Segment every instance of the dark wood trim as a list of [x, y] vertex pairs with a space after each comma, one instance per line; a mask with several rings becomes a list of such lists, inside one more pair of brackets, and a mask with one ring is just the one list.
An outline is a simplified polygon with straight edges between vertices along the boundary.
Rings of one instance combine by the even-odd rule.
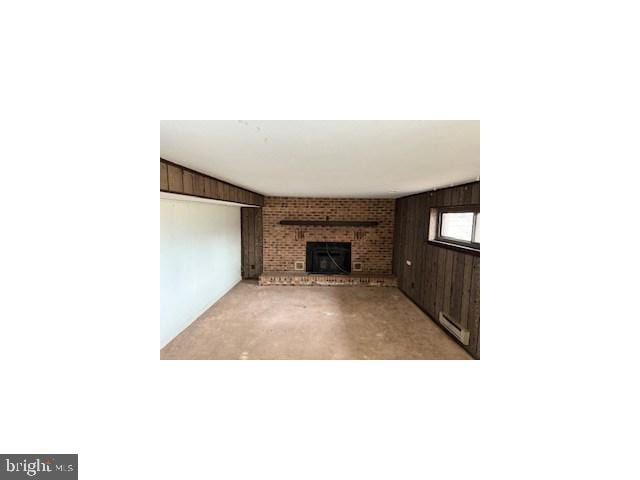
[[[260, 207], [264, 205], [264, 196], [252, 191], [245, 189], [224, 181], [170, 161], [160, 158], [161, 170], [161, 180], [160, 191], [162, 192], [186, 195], [194, 197], [242, 204], [245, 205], [254, 205]], [[166, 183], [163, 174], [165, 169], [167, 173]]]
[[470, 204], [468, 205], [445, 206], [441, 207], [433, 207], [438, 209], [439, 213], [452, 213], [467, 212], [480, 213], [480, 204]]
[[436, 247], [438, 247], [453, 250], [462, 253], [464, 253], [476, 256], [480, 256], [480, 250], [473, 248], [437, 240], [428, 240], [427, 243]]
[[333, 220], [334, 221], [326, 220], [327, 221], [321, 220], [318, 221], [314, 220], [281, 220], [279, 223], [283, 225], [316, 226], [349, 226], [372, 227], [376, 226], [380, 223], [377, 221], [353, 221], [345, 220], [347, 221]]

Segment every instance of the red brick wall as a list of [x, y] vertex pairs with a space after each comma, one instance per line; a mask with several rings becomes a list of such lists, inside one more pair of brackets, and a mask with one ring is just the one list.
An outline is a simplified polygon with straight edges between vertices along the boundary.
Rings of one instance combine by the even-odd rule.
[[[352, 262], [363, 262], [362, 273], [392, 274], [393, 237], [395, 201], [391, 199], [341, 199], [317, 198], [266, 197], [263, 209], [263, 253], [264, 271], [293, 271], [295, 261], [306, 262], [306, 241], [317, 241], [352, 242]], [[325, 220], [327, 216], [332, 220], [371, 220], [378, 221], [379, 225], [375, 227], [325, 227], [280, 225], [279, 220]]]

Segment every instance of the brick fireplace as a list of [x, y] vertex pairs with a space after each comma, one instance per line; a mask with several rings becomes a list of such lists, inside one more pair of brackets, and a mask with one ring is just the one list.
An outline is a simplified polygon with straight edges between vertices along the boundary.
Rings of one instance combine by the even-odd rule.
[[[350, 244], [351, 273], [391, 275], [392, 269], [394, 214], [395, 203], [393, 199], [340, 199], [318, 198], [266, 197], [263, 209], [263, 259], [265, 272], [307, 272], [307, 242], [341, 242]], [[373, 226], [330, 226], [286, 225], [279, 224], [283, 220], [322, 221], [367, 221], [378, 222]]]

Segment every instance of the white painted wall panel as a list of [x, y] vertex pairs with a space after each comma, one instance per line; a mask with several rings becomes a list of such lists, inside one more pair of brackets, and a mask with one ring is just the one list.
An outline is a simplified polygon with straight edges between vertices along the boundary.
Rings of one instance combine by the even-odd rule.
[[220, 205], [189, 200], [160, 199], [160, 347], [164, 346], [237, 283], [241, 280], [241, 240], [240, 207]]

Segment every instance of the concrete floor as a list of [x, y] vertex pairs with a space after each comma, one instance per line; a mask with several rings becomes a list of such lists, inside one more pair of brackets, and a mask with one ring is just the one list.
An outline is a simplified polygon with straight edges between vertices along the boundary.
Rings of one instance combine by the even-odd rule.
[[165, 347], [161, 351], [161, 359], [472, 359], [469, 355], [396, 288], [390, 287], [258, 286], [256, 281], [242, 281]]

